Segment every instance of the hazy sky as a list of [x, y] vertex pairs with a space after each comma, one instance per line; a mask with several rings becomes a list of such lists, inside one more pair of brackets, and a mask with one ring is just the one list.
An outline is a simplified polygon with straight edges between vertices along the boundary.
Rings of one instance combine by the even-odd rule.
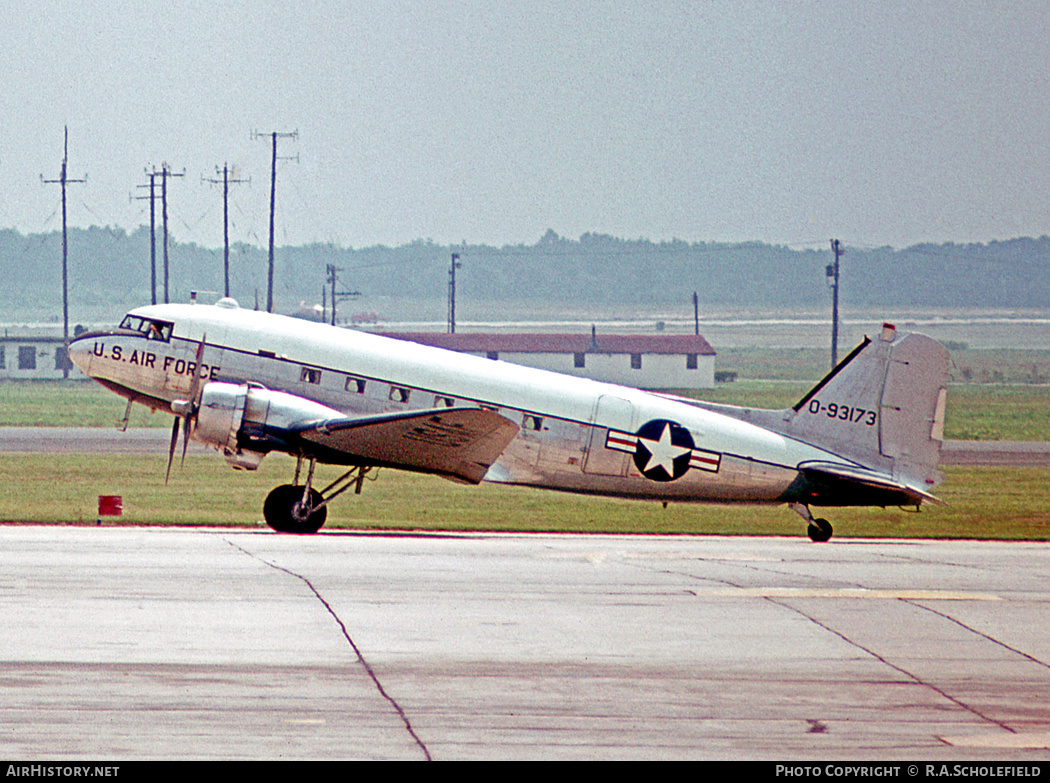
[[299, 130], [298, 140], [282, 140], [277, 177], [277, 243], [333, 242], [356, 247], [431, 239], [440, 243], [534, 243], [548, 228], [573, 239], [587, 231], [631, 238], [826, 244], [832, 236], [854, 245], [985, 241], [1050, 233], [1050, 4], [1043, 0], [1000, 2], [869, 0], [582, 2], [263, 0], [216, 2], [173, 0], [4, 0], [0, 28], [0, 227], [40, 233], [61, 227], [60, 188], [40, 181], [59, 177], [64, 124], [69, 126], [69, 176], [89, 180], [69, 187], [69, 224], [135, 227], [149, 222], [149, 203], [129, 198], [144, 195], [145, 169], [167, 163], [186, 176], [169, 184], [169, 224], [176, 238], [215, 247], [222, 244], [222, 189], [200, 181], [227, 162], [252, 182], [231, 188], [231, 240], [266, 245], [268, 230], [270, 143], [250, 133]]

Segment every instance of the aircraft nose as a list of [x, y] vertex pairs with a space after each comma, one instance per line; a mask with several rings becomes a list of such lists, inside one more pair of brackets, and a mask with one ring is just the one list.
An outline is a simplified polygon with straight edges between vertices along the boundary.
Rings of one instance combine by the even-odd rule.
[[86, 375], [89, 375], [90, 360], [93, 350], [93, 345], [91, 340], [86, 338], [78, 338], [70, 341], [68, 352], [69, 358], [74, 366]]

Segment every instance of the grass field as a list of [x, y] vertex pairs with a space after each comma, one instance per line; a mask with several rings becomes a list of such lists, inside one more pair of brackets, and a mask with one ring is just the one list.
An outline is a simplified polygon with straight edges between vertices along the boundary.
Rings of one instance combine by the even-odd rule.
[[[592, 533], [724, 534], [766, 534], [805, 535], [802, 520], [783, 505], [772, 507], [672, 504], [599, 498], [496, 485], [462, 486], [437, 478], [386, 470], [358, 496], [349, 493], [332, 504], [325, 529], [448, 531], [546, 531]], [[122, 495], [124, 508], [121, 518], [104, 518], [103, 524], [261, 526], [262, 499], [273, 486], [289, 481], [295, 462], [285, 455], [268, 456], [257, 473], [232, 472], [219, 456], [191, 456], [165, 486], [165, 456], [0, 455], [0, 523], [96, 524], [98, 495]], [[839, 536], [1028, 539], [1050, 539], [1050, 507], [1047, 503], [1045, 468], [950, 468], [939, 494], [949, 504], [945, 507], [924, 507], [921, 513], [896, 509], [826, 509], [818, 514], [829, 518]], [[335, 477], [335, 469], [320, 468], [321, 480]]]

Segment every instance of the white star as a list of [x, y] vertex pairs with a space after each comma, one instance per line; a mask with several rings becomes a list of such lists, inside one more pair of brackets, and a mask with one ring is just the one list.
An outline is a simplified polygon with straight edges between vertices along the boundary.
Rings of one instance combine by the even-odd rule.
[[663, 467], [667, 474], [672, 477], [675, 475], [673, 463], [675, 459], [689, 453], [691, 448], [676, 446], [671, 442], [671, 423], [666, 423], [663, 431], [658, 441], [643, 438], [639, 438], [640, 442], [644, 443], [646, 448], [650, 453], [650, 457], [646, 465], [643, 469], [644, 474], [654, 467]]

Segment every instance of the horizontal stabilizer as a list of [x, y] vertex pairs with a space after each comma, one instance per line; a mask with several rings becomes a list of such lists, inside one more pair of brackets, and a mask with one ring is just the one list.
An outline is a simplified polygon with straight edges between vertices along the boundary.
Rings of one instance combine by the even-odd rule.
[[812, 462], [799, 465], [800, 479], [789, 491], [791, 501], [821, 506], [900, 505], [920, 505], [923, 501], [944, 506], [944, 502], [922, 489], [902, 483], [889, 475], [855, 466], [835, 463]]
[[402, 413], [315, 421], [292, 430], [305, 450], [326, 461], [387, 467], [434, 474], [474, 484], [480, 483], [489, 468], [499, 457], [518, 432], [516, 424], [494, 411], [481, 408], [439, 408]]

